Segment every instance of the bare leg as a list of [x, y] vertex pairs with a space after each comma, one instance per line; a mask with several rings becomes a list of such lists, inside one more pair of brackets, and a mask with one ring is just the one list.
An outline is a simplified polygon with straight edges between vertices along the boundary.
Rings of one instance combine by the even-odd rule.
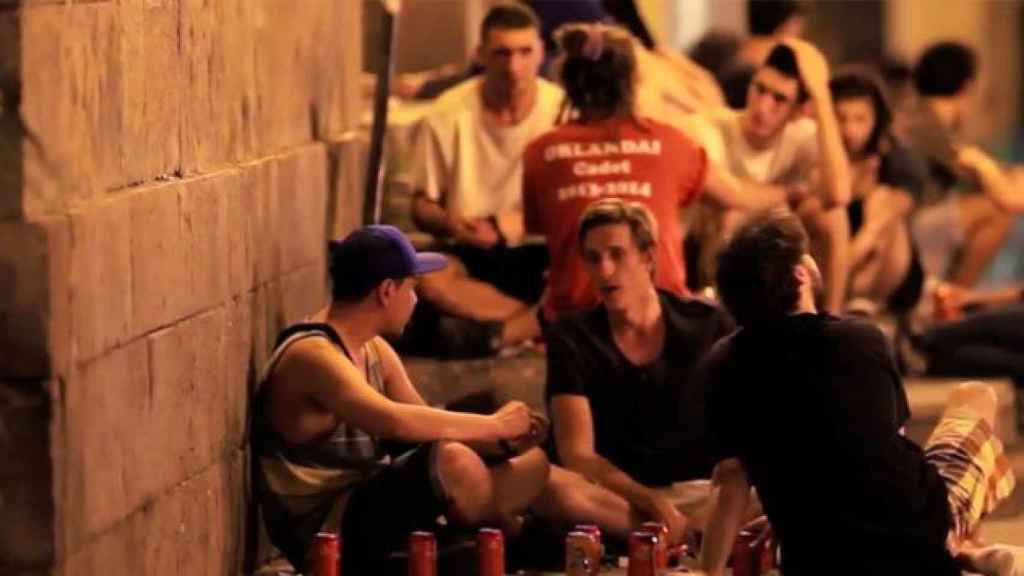
[[950, 277], [951, 282], [966, 287], [974, 286], [990, 264], [1005, 242], [1014, 224], [1013, 216], [1002, 211], [986, 196], [974, 195], [960, 198], [957, 206], [965, 236], [965, 240]]
[[537, 315], [538, 309], [534, 305], [523, 309], [512, 316], [504, 324], [502, 334], [502, 343], [505, 345], [513, 345], [541, 335], [541, 328]]
[[445, 269], [423, 276], [420, 280], [419, 289], [422, 296], [443, 311], [450, 314], [479, 321], [503, 321], [528, 308], [528, 305], [501, 292], [491, 285], [472, 278], [462, 263], [455, 258], [449, 257], [449, 264]]
[[903, 281], [911, 264], [912, 253], [907, 226], [903, 221], [897, 221], [881, 233], [876, 251], [865, 263], [850, 272], [849, 297], [864, 297], [876, 302], [884, 303]]
[[[700, 234], [701, 244], [700, 259], [698, 265], [698, 270], [700, 274], [699, 285], [714, 285], [716, 280], [717, 262], [717, 256], [737, 228], [742, 224], [748, 213], [735, 210], [723, 210], [710, 206], [701, 206], [702, 211], [698, 216], [694, 232]], [[700, 221], [700, 217], [706, 217], [707, 221]]]
[[627, 501], [619, 495], [589, 481], [579, 474], [558, 466], [551, 466], [551, 471], [547, 485], [533, 504], [533, 509], [541, 516], [570, 525], [585, 523], [597, 524], [603, 532], [622, 538], [627, 538], [633, 526], [638, 522], [638, 518]]
[[548, 476], [548, 466], [546, 458], [540, 450], [535, 448], [492, 469], [488, 469], [477, 453], [466, 445], [454, 442], [445, 442], [438, 445], [435, 464], [443, 488], [450, 501], [449, 514], [459, 524], [474, 525], [493, 522], [505, 526], [511, 523], [514, 516], [522, 512], [544, 487]]
[[947, 414], [960, 408], [968, 408], [983, 419], [995, 430], [997, 419], [998, 399], [996, 393], [992, 387], [982, 382], [974, 381], [968, 381], [957, 386], [951, 394], [945, 410]]
[[840, 313], [844, 304], [849, 268], [849, 247], [850, 239], [848, 218], [844, 207], [825, 210], [817, 198], [811, 198], [801, 203], [796, 212], [806, 226], [810, 238], [812, 255], [821, 267], [824, 286], [824, 306], [826, 311], [833, 313]]

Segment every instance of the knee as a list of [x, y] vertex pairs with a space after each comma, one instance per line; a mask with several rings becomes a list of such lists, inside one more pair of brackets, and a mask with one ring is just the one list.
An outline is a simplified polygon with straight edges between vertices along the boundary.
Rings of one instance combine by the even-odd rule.
[[540, 448], [535, 447], [510, 460], [505, 464], [512, 468], [516, 477], [520, 479], [526, 486], [535, 487], [538, 492], [544, 487], [550, 477], [551, 467], [546, 455]]
[[453, 281], [463, 270], [462, 265], [455, 259], [449, 256], [449, 264], [443, 269], [420, 276], [417, 288], [420, 295], [428, 301], [437, 301], [451, 285]]
[[434, 465], [447, 499], [457, 515], [468, 521], [477, 516], [482, 505], [489, 497], [491, 489], [491, 479], [485, 464], [473, 450], [464, 444], [453, 442], [443, 442], [437, 445]]
[[968, 381], [958, 385], [953, 391], [950, 397], [949, 404], [951, 408], [966, 407], [973, 409], [987, 419], [993, 419], [998, 405], [998, 397], [993, 387], [980, 381]]

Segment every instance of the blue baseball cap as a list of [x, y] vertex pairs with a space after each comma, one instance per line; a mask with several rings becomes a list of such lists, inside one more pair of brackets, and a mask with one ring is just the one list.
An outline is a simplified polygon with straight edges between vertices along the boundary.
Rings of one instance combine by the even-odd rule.
[[354, 231], [342, 240], [329, 242], [329, 269], [332, 282], [332, 293], [335, 299], [360, 299], [386, 279], [398, 279], [425, 274], [444, 268], [449, 262], [444, 255], [434, 252], [417, 252], [410, 242], [398, 228], [388, 225], [368, 225]]

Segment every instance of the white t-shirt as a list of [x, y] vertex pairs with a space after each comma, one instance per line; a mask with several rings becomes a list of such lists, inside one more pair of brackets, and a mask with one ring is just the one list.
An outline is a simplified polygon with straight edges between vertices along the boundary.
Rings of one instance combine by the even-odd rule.
[[763, 150], [754, 149], [742, 134], [741, 121], [742, 111], [723, 108], [701, 116], [694, 115], [689, 118], [685, 131], [704, 146], [711, 161], [723, 167], [736, 177], [762, 184], [787, 184], [805, 177], [818, 161], [817, 125], [809, 118], [801, 118], [787, 122], [775, 144]]
[[476, 77], [465, 81], [442, 94], [425, 117], [417, 138], [412, 174], [414, 188], [425, 192], [428, 198], [443, 203], [450, 212], [465, 218], [481, 218], [495, 215], [506, 210], [522, 208], [522, 155], [528, 143], [553, 127], [563, 100], [563, 91], [556, 85], [543, 79], [538, 79], [537, 99], [529, 115], [513, 126], [498, 125], [485, 116], [481, 92], [483, 77]]

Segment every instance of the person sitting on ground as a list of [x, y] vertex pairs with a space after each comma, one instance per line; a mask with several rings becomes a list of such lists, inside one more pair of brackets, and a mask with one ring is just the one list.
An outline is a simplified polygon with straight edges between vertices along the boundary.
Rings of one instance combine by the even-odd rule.
[[924, 449], [905, 438], [901, 431], [910, 416], [907, 398], [884, 336], [875, 326], [858, 319], [840, 319], [820, 312], [822, 278], [808, 250], [807, 235], [794, 215], [775, 211], [755, 217], [737, 231], [720, 256], [717, 274], [719, 295], [741, 328], [715, 345], [707, 360], [708, 419], [717, 459], [713, 479], [719, 493], [703, 539], [701, 566], [711, 574], [722, 574], [753, 485], [782, 548], [782, 570], [786, 575], [843, 574], [960, 575], [956, 553], [977, 570], [990, 571], [996, 558], [972, 547], [980, 520], [1012, 491], [1015, 481], [995, 431], [997, 403], [992, 387], [978, 382], [965, 382], [952, 394], [945, 413]]
[[558, 322], [545, 331], [548, 354], [546, 391], [558, 466], [553, 466], [549, 483], [534, 507], [540, 514], [574, 523], [595, 523], [606, 533], [623, 540], [643, 521], [662, 521], [668, 526], [670, 542], [677, 543], [687, 527], [699, 526], [706, 511], [711, 465], [704, 419], [704, 391], [695, 367], [717, 339], [732, 330], [731, 320], [717, 307], [705, 301], [680, 297], [655, 287], [658, 232], [654, 217], [643, 204], [606, 198], [588, 206], [578, 227], [577, 239], [589, 277], [603, 298], [600, 306], [587, 313]]
[[913, 71], [913, 78], [919, 97], [919, 105], [906, 122], [907, 145], [927, 159], [929, 182], [925, 204], [913, 217], [912, 229], [926, 272], [964, 287], [974, 286], [1004, 244], [1012, 229], [1016, 214], [1024, 213], [1024, 190], [1015, 190], [1013, 183], [998, 163], [978, 147], [960, 143], [959, 132], [972, 112], [971, 105], [976, 82], [977, 64], [975, 52], [963, 44], [945, 41], [928, 48], [917, 61]]
[[468, 343], [471, 353], [484, 354], [540, 335], [536, 307], [544, 287], [543, 275], [548, 263], [546, 247], [538, 243], [524, 242], [522, 215], [522, 153], [529, 141], [554, 126], [563, 97], [561, 88], [537, 76], [543, 55], [537, 18], [527, 6], [516, 3], [500, 3], [491, 8], [482, 22], [478, 58], [485, 68], [483, 76], [470, 79], [442, 94], [424, 120], [417, 143], [412, 177], [416, 191], [411, 210], [415, 224], [444, 242], [452, 263], [445, 270], [423, 277], [419, 290], [425, 301], [447, 316], [443, 316], [454, 329], [430, 335], [430, 340], [451, 334], [453, 349]]
[[694, 201], [703, 190], [713, 202], [732, 208], [757, 209], [785, 201], [783, 188], [762, 186], [746, 191], [728, 174], [716, 166], [709, 166], [703, 150], [677, 129], [654, 119], [639, 116], [635, 111], [636, 67], [633, 42], [624, 30], [600, 24], [576, 24], [564, 26], [556, 35], [564, 55], [559, 67], [569, 106], [564, 112], [561, 125], [534, 140], [524, 152], [523, 188], [526, 231], [546, 237], [551, 261], [545, 312], [548, 319], [592, 308], [599, 299], [588, 279], [577, 249], [576, 226], [585, 208], [599, 198], [616, 197], [638, 201], [650, 208], [660, 223], [657, 241], [656, 285], [679, 295], [686, 295], [682, 249], [683, 235], [678, 210]]
[[[774, 48], [751, 82], [744, 110], [719, 109], [709, 115], [694, 116], [691, 135], [706, 147], [710, 159], [740, 180], [812, 190], [803, 200], [790, 204], [812, 233], [812, 248], [826, 266], [826, 309], [839, 312], [844, 302], [848, 263], [849, 233], [845, 208], [850, 199], [850, 170], [839, 132], [828, 85], [829, 69], [824, 57], [813, 45], [791, 38]], [[695, 219], [700, 243], [702, 284], [709, 284], [713, 276], [714, 257], [724, 240], [750, 212], [745, 210], [702, 210]], [[801, 111], [808, 98], [813, 108], [813, 119], [805, 117]]]
[[860, 301], [868, 313], [881, 308], [897, 314], [908, 312], [920, 299], [925, 277], [909, 232], [909, 215], [916, 199], [922, 197], [925, 179], [923, 161], [908, 150], [889, 132], [893, 117], [879, 78], [866, 68], [851, 68], [835, 75], [829, 84], [844, 145], [850, 161], [853, 174], [852, 200], [847, 208], [851, 238], [848, 298], [853, 306]]
[[[382, 337], [401, 333], [416, 303], [414, 277], [441, 269], [447, 263], [441, 254], [417, 253], [396, 227], [369, 225], [330, 245], [329, 261], [332, 298], [330, 306], [316, 315], [316, 321], [288, 327], [281, 335], [259, 385], [254, 405], [252, 443], [256, 463], [257, 497], [271, 540], [300, 572], [307, 571], [306, 554], [317, 532], [324, 530], [340, 534], [344, 544], [343, 561], [345, 574], [376, 574], [392, 552], [403, 549], [410, 530], [441, 530], [436, 521], [441, 516], [453, 525], [470, 526], [484, 524], [515, 528], [520, 514], [547, 483], [548, 465], [544, 452], [534, 445], [542, 439], [543, 429], [523, 402], [509, 402], [491, 415], [457, 413], [429, 407], [411, 383], [398, 356]], [[489, 466], [476, 450], [488, 455], [503, 454], [493, 444], [522, 453]], [[389, 455], [385, 441], [412, 443], [411, 450], [396, 456]]]

